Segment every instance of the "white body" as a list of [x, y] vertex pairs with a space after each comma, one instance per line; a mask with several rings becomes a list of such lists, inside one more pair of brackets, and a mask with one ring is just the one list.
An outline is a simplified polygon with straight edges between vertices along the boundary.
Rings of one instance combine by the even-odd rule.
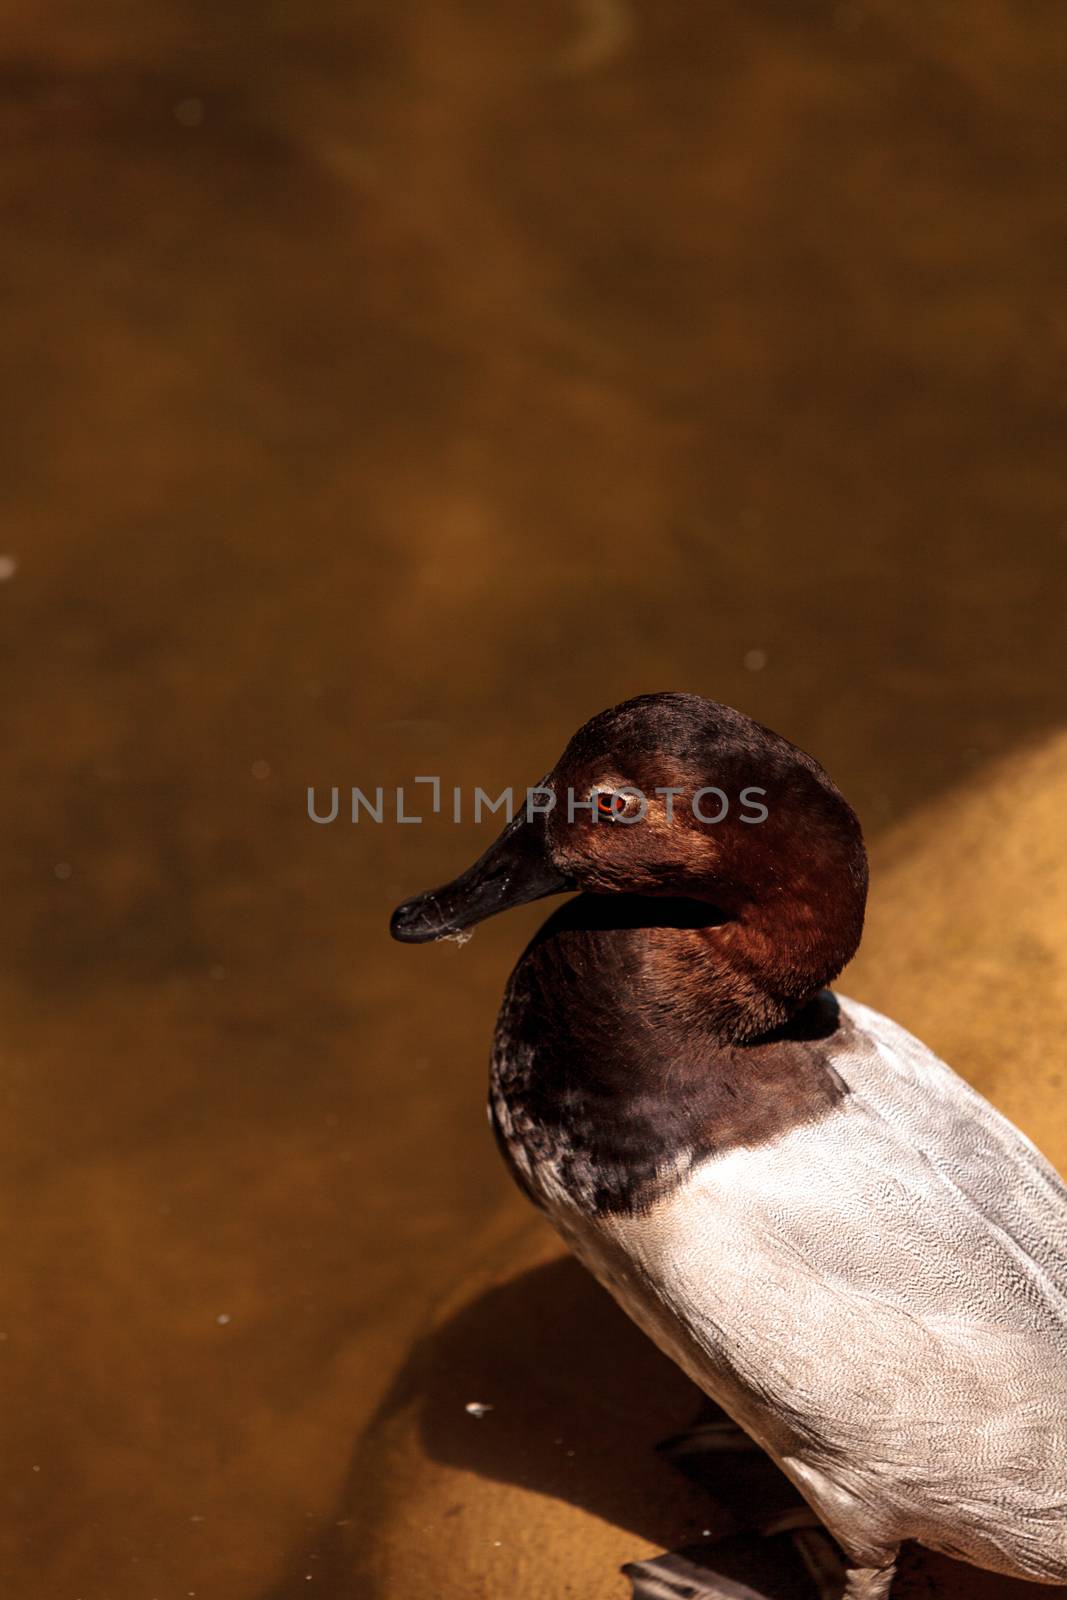
[[1026, 1137], [918, 1041], [880, 1014], [843, 998], [847, 1046], [828, 1045], [828, 1058], [850, 1091], [833, 1110], [770, 1141], [707, 1157], [643, 1215], [590, 1217], [567, 1198], [549, 1165], [518, 1162], [561, 1234], [639, 1325], [779, 1463], [855, 1560], [877, 1568], [908, 1538], [1003, 1573], [1067, 1584], [1067, 1188]]

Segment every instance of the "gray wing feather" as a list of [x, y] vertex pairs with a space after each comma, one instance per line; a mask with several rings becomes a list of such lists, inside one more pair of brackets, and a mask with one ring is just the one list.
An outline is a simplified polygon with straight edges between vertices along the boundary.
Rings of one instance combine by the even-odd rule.
[[850, 1091], [827, 1117], [792, 1128], [773, 1142], [713, 1156], [644, 1218], [614, 1220], [610, 1230], [636, 1270], [623, 1284], [605, 1275], [610, 1288], [671, 1354], [775, 1456], [847, 1546], [912, 1537], [999, 1570], [1067, 1581], [1067, 1188], [1029, 1140], [918, 1041], [874, 1011], [842, 999], [847, 1023], [828, 1057]]
[[925, 1159], [947, 1188], [955, 1189], [1018, 1256], [1028, 1259], [1060, 1296], [1067, 1297], [1067, 1185], [1026, 1136], [915, 1037], [883, 1015], [842, 996], [842, 1008], [874, 1047], [849, 1058], [847, 1073], [850, 1088], [912, 1148]]

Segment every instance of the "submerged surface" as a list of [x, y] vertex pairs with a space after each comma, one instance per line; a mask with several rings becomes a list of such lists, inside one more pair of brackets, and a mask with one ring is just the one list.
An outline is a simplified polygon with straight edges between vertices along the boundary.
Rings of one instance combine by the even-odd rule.
[[323, 1539], [362, 1429], [431, 1304], [466, 1267], [475, 1225], [513, 1207], [482, 1113], [487, 1040], [506, 971], [544, 907], [487, 926], [467, 949], [405, 950], [387, 939], [390, 907], [469, 862], [495, 825], [309, 823], [305, 786], [392, 785], [431, 772], [468, 789], [534, 783], [587, 714], [642, 689], [690, 688], [737, 704], [820, 755], [874, 834], [1063, 720], [1062, 629], [1067, 522], [1063, 432], [1067, 28], [1056, 5], [911, 8], [899, 3], [711, 6], [556, 3], [515, 13], [486, 3], [228, 8], [109, 2], [89, 16], [50, 0], [33, 10], [6, 5], [0, 168], [4, 195], [1, 635], [6, 689], [0, 1059], [4, 1246], [0, 1587], [18, 1600], [278, 1600], [351, 1591], [343, 1562], [322, 1577]]

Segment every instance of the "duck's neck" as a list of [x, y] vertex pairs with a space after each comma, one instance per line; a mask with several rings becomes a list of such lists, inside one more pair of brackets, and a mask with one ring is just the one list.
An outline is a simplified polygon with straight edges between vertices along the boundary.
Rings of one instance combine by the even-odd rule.
[[865, 877], [851, 896], [839, 896], [831, 901], [817, 893], [781, 896], [768, 902], [742, 904], [718, 926], [691, 930], [649, 930], [644, 947], [643, 975], [645, 987], [672, 1007], [679, 1024], [727, 1044], [746, 1043], [784, 1025], [839, 973], [855, 951], [862, 932], [866, 884]]
[[808, 995], [790, 1004], [757, 983], [758, 951], [737, 924], [719, 920], [706, 908], [624, 906], [613, 896], [611, 906], [574, 901], [551, 919], [525, 953], [511, 978], [498, 1026], [493, 1070], [497, 1127], [518, 1173], [548, 1162], [568, 1192], [595, 1210], [640, 1208], [672, 1171], [679, 1171], [709, 1148], [764, 1137], [783, 1122], [824, 1110], [838, 1092], [801, 1040], [836, 1028], [833, 1002]]
[[858, 945], [863, 919], [865, 880], [851, 901], [840, 895], [828, 905], [816, 893], [781, 895], [757, 905], [742, 901], [731, 912], [698, 900], [617, 896], [579, 896], [551, 917], [526, 952], [517, 972], [543, 976], [543, 1005], [567, 1012], [574, 1026], [592, 1016], [599, 1031], [605, 1013], [626, 1014], [631, 1032], [652, 1026], [662, 1047], [670, 1035], [720, 1045], [746, 1043], [782, 1026], [839, 973]]
[[736, 920], [724, 920], [721, 924], [697, 929], [646, 929], [632, 951], [636, 966], [636, 991], [642, 1009], [653, 1011], [659, 1028], [688, 1039], [699, 1038], [720, 1046], [744, 1042], [777, 1028], [821, 986], [804, 984], [804, 992], [781, 993], [781, 984], [767, 982], [766, 956], [759, 933]]

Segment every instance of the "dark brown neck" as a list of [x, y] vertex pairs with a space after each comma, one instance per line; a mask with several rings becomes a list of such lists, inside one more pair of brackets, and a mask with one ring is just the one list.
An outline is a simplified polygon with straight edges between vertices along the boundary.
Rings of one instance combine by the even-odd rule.
[[[536, 958], [566, 990], [567, 972], [580, 975], [576, 1023], [587, 1008], [599, 1018], [602, 996], [631, 1013], [630, 1026], [652, 1021], [661, 1049], [675, 1035], [680, 1041], [697, 1037], [723, 1045], [749, 1041], [780, 1027], [837, 976], [857, 947], [862, 929], [866, 881], [852, 895], [827, 908], [814, 895], [783, 897], [765, 909], [743, 904], [732, 914], [701, 900], [612, 895], [579, 897], [558, 910], [535, 938], [524, 960]], [[552, 1004], [552, 989], [546, 985], [545, 1004]]]
[[711, 908], [691, 902], [634, 901], [614, 896], [573, 900], [548, 921], [515, 968], [499, 1019], [494, 1054], [494, 1102], [507, 1110], [497, 1128], [526, 1129], [536, 1153], [558, 1165], [566, 1188], [593, 1210], [631, 1210], [647, 1204], [668, 1176], [710, 1149], [770, 1136], [782, 1123], [826, 1110], [839, 1092], [806, 1045], [797, 1042], [834, 1032], [837, 1008], [826, 995], [791, 1004], [760, 990], [745, 968], [754, 958], [749, 941]]
[[718, 926], [697, 930], [648, 930], [641, 946], [640, 993], [644, 1007], [654, 1006], [664, 1031], [689, 1038], [697, 1036], [721, 1045], [744, 1042], [780, 1026], [819, 985], [801, 997], [769, 993], [762, 976], [763, 963], [755, 957], [750, 932], [738, 921], [726, 921]]
[[711, 907], [697, 902], [581, 895], [552, 916], [528, 947], [512, 975], [500, 1020], [509, 1047], [520, 1047], [527, 1057], [560, 1062], [560, 1072], [584, 1094], [609, 1098], [642, 1082], [651, 1094], [678, 1082], [679, 1065], [691, 1061], [700, 1073], [716, 1050], [751, 1043], [773, 1033], [802, 1011], [833, 977], [839, 964], [816, 935], [798, 944], [790, 961], [771, 961], [760, 926], [731, 920]]
[[708, 933], [703, 942], [679, 944], [662, 956], [664, 976], [692, 1024], [702, 1023], [724, 1043], [747, 1042], [783, 1024], [837, 977], [858, 946], [863, 924], [866, 883], [851, 901], [825, 908], [816, 898], [794, 898], [772, 908], [743, 907], [735, 917]]

